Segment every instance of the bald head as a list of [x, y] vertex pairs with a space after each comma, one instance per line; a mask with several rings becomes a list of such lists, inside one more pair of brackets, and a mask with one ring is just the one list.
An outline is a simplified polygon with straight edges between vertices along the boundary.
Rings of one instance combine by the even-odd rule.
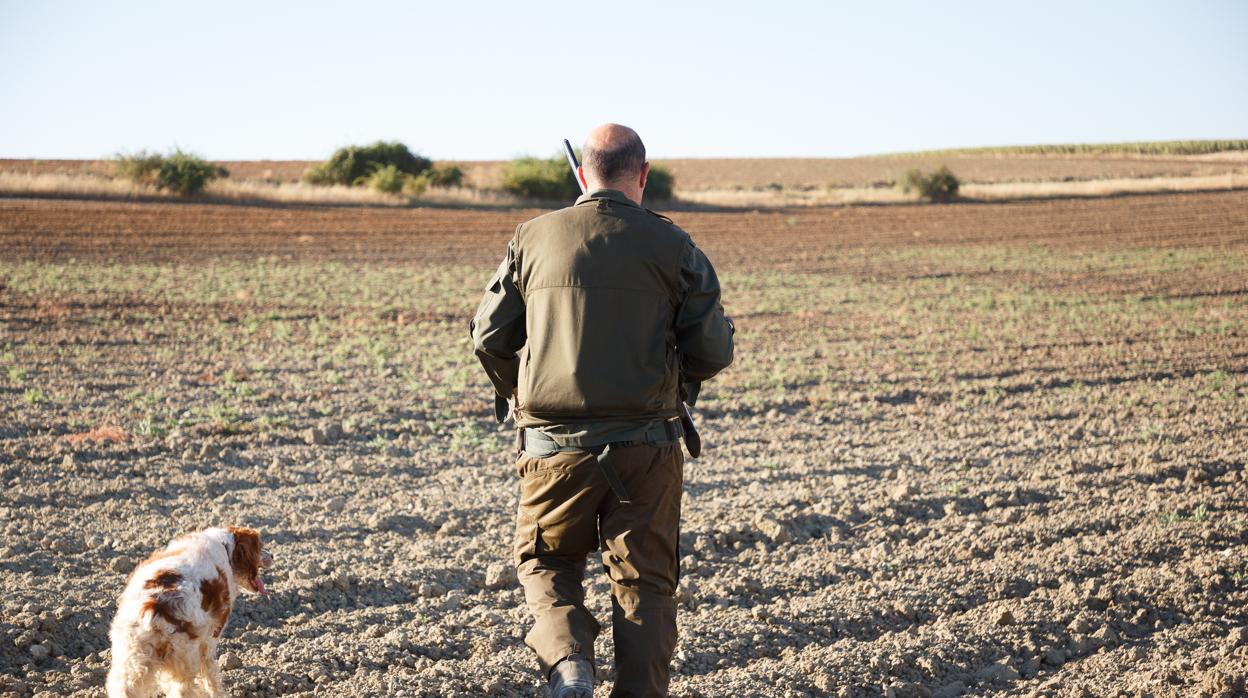
[[583, 167], [586, 179], [602, 187], [620, 189], [624, 186], [634, 185], [640, 179], [646, 164], [646, 151], [641, 139], [633, 129], [619, 124], [609, 123], [595, 128], [586, 139], [583, 149]]

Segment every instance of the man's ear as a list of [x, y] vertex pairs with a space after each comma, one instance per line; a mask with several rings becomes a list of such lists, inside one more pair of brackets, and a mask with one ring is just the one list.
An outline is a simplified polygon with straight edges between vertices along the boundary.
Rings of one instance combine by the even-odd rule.
[[586, 179], [584, 174], [583, 167], [578, 165], [576, 172], [577, 177], [582, 186], [583, 191], [588, 191], [588, 187]]
[[639, 185], [642, 190], [644, 190], [648, 179], [648, 175], [650, 170], [650, 162], [645, 162], [642, 167], [640, 176]]

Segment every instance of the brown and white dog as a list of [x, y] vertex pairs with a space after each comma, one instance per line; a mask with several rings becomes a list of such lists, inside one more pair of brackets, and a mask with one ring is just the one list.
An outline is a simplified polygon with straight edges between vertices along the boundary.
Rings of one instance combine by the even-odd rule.
[[258, 532], [248, 528], [210, 528], [178, 538], [135, 567], [118, 602], [118, 610], [111, 627], [112, 663], [106, 684], [109, 698], [133, 698], [156, 695], [158, 689], [169, 696], [215, 696], [224, 695], [216, 655], [217, 642], [231, 612], [233, 601], [241, 590], [268, 596], [259, 572], [273, 563], [270, 554], [262, 548]]

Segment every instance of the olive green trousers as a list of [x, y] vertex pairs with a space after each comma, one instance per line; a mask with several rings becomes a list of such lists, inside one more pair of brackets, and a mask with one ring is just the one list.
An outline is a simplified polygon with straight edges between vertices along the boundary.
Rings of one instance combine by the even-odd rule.
[[609, 486], [594, 455], [584, 451], [559, 452], [540, 459], [523, 452], [516, 463], [521, 479], [514, 552], [519, 579], [536, 622], [525, 637], [547, 677], [555, 664], [574, 653], [594, 661], [594, 643], [601, 626], [585, 606], [583, 580], [588, 553], [599, 550], [611, 584], [616, 680], [612, 696], [667, 696], [669, 665], [677, 641], [675, 592], [678, 578], [678, 541], [683, 478], [683, 456], [679, 442], [665, 446], [637, 445], [607, 450], [607, 456], [625, 486], [631, 503], [623, 506]]

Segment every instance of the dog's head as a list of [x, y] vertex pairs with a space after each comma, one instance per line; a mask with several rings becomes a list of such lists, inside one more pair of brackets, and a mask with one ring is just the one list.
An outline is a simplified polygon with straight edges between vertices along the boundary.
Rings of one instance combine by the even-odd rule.
[[228, 530], [233, 538], [233, 546], [231, 552], [231, 562], [232, 572], [240, 587], [248, 591], [267, 596], [268, 593], [260, 576], [261, 570], [271, 567], [273, 558], [268, 551], [263, 549], [258, 532], [250, 528], [229, 527]]

